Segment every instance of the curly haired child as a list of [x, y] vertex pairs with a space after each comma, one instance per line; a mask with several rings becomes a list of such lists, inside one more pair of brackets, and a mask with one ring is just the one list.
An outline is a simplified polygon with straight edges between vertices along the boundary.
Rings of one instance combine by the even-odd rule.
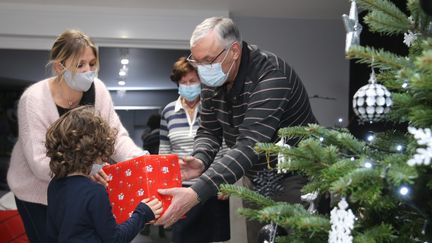
[[116, 224], [106, 190], [103, 186], [90, 179], [89, 175], [93, 164], [101, 164], [113, 154], [116, 133], [102, 117], [96, 113], [92, 106], [82, 106], [66, 113], [51, 125], [46, 135], [46, 143], [47, 155], [50, 159], [50, 167], [53, 177], [48, 188], [47, 233], [49, 242], [130, 242], [144, 226], [145, 224], [159, 217], [162, 210], [162, 203], [156, 199], [144, 199], [137, 207], [129, 219], [121, 224]]

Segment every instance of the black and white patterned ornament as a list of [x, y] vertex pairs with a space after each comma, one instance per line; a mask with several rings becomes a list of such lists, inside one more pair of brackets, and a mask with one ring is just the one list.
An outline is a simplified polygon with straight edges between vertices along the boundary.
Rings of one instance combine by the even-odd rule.
[[382, 85], [377, 83], [376, 76], [373, 68], [369, 80], [369, 84], [361, 87], [355, 94], [353, 98], [353, 109], [354, 113], [358, 116], [360, 122], [377, 122], [381, 120], [389, 111], [392, 104], [391, 94], [386, 87]]

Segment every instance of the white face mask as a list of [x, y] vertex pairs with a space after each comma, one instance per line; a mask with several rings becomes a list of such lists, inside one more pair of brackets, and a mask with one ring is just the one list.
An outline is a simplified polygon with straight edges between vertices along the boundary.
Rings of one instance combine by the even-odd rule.
[[72, 74], [73, 73], [65, 68], [65, 71], [63, 75], [65, 81], [69, 87], [77, 91], [85, 92], [89, 90], [96, 77], [96, 71], [90, 71], [82, 73], [78, 73]]

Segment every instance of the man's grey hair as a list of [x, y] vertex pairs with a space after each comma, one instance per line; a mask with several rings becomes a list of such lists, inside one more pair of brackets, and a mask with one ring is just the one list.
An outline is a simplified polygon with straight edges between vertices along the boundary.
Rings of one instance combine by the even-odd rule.
[[210, 32], [210, 31], [215, 30], [224, 47], [229, 47], [233, 42], [237, 41], [241, 45], [242, 43], [240, 33], [237, 27], [234, 23], [230, 18], [222, 17], [211, 17], [206, 19], [196, 27], [192, 34], [190, 41], [190, 47], [193, 47], [196, 43], [198, 41]]

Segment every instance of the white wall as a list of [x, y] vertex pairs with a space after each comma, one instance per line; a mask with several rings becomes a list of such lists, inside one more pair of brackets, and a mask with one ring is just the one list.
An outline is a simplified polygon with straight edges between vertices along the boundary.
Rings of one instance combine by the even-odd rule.
[[77, 28], [87, 33], [100, 46], [164, 48], [177, 49], [188, 48], [190, 35], [194, 27], [206, 17], [214, 15], [219, 16], [228, 16], [228, 11], [216, 11], [168, 10], [120, 8], [105, 7], [76, 6], [71, 1], [71, 6], [64, 6], [25, 4], [16, 4], [0, 3], [0, 48], [23, 49], [49, 49], [56, 36], [69, 28]]
[[275, 53], [286, 60], [296, 71], [306, 86], [309, 96], [318, 95], [324, 97], [336, 98], [335, 100], [317, 99], [311, 99], [312, 108], [314, 113], [321, 124], [327, 126], [334, 126], [338, 118], [343, 117], [346, 126], [348, 115], [349, 75], [349, 61], [345, 59], [344, 53], [345, 37], [345, 31], [341, 19], [327, 20], [276, 19], [266, 18], [250, 18], [239, 17], [233, 18], [239, 27], [244, 40], [257, 45], [261, 48]]

